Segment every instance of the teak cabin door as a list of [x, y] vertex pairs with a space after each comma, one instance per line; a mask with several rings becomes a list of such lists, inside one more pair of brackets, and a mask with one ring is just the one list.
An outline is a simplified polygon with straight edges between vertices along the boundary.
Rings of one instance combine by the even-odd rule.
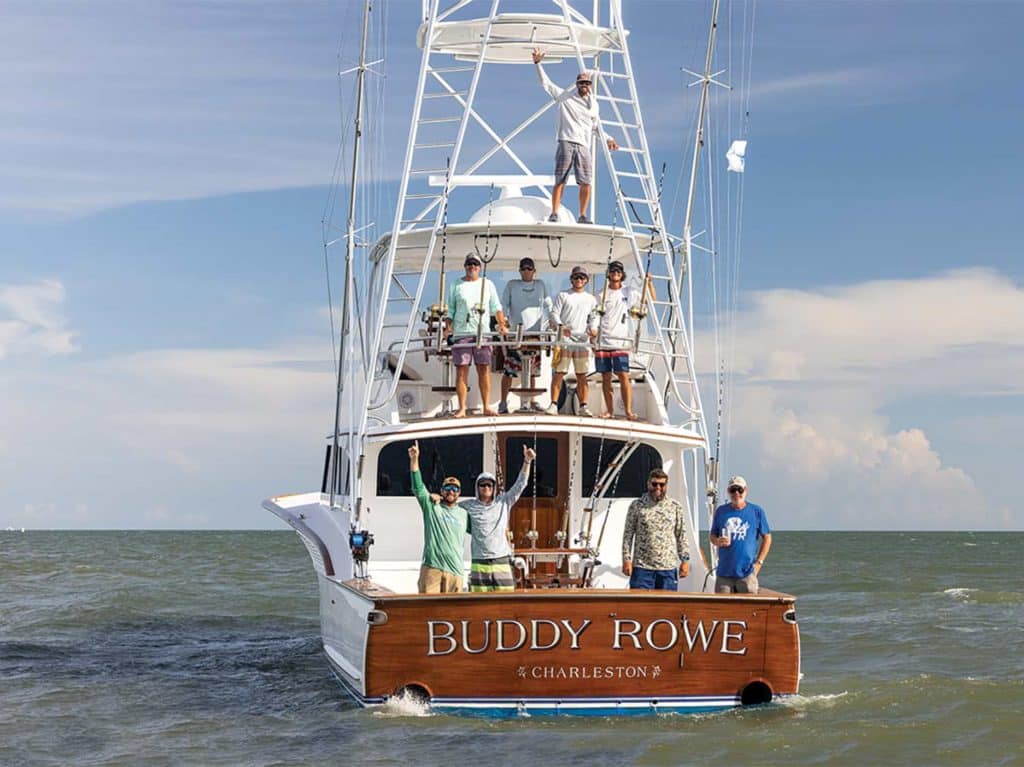
[[[532, 548], [527, 534], [531, 528], [531, 514], [535, 499], [538, 537], [534, 545], [538, 548], [554, 548], [560, 546], [556, 532], [564, 525], [564, 515], [569, 497], [569, 461], [568, 454], [569, 434], [538, 434], [535, 447], [537, 454], [534, 471], [524, 491], [513, 508], [510, 517], [510, 526], [516, 551]], [[507, 488], [515, 481], [522, 466], [523, 444], [534, 448], [534, 438], [531, 433], [501, 434], [499, 451]]]

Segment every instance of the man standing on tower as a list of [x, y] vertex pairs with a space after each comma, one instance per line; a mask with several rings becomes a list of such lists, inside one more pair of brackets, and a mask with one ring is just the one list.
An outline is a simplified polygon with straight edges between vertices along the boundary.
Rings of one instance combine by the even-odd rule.
[[[555, 100], [557, 109], [557, 145], [555, 161], [555, 183], [552, 194], [552, 212], [549, 217], [549, 222], [557, 222], [562, 196], [570, 169], [574, 171], [579, 190], [579, 214], [577, 222], [584, 224], [592, 223], [586, 214], [590, 198], [593, 173], [593, 160], [591, 154], [592, 135], [599, 129], [599, 112], [596, 94], [592, 92], [593, 84], [589, 73], [581, 72], [578, 76], [574, 87], [563, 89], [553, 83], [546, 74], [541, 63], [546, 54], [539, 48], [534, 48], [532, 55], [543, 88]], [[617, 150], [618, 146], [614, 139], [608, 138], [607, 143], [610, 150]]]

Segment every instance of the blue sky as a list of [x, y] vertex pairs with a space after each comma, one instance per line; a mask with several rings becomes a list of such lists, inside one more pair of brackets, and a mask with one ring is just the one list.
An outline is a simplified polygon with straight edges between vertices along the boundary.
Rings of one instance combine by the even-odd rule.
[[[358, 2], [39, 3], [7, 0], [0, 11], [0, 93], [0, 443], [0, 527], [275, 527], [258, 502], [267, 495], [316, 488], [332, 408], [331, 357], [320, 226], [341, 132], [337, 55], [352, 53]], [[1021, 257], [1024, 105], [1016, 78], [1024, 63], [1018, 42], [1024, 7], [1012, 2], [844, 3], [761, 1], [757, 11], [740, 293], [735, 329], [728, 470], [743, 472], [777, 528], [1022, 529], [1024, 515], [1008, 497], [1024, 442], [1024, 262]], [[625, 3], [655, 157], [680, 166], [681, 128], [693, 102], [679, 67], [700, 68], [707, 3]], [[403, 147], [418, 52], [413, 45], [418, 4], [394, 2], [381, 9], [387, 20], [385, 144]], [[540, 100], [531, 71], [509, 67], [508, 90]], [[568, 68], [551, 67], [555, 79], [570, 77]], [[351, 81], [340, 86], [344, 112]]]

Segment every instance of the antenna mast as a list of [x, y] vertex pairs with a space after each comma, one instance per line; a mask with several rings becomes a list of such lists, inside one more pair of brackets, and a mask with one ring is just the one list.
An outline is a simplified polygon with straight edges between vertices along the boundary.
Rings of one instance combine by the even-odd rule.
[[[358, 178], [358, 163], [362, 132], [363, 94], [366, 70], [366, 51], [371, 0], [365, 0], [359, 62], [357, 69], [357, 87], [351, 174], [346, 236], [345, 271], [342, 312], [342, 328], [340, 336], [339, 360], [333, 438], [333, 468], [330, 492], [330, 507], [334, 508], [339, 476], [339, 434], [342, 403], [345, 390], [345, 378], [352, 345], [353, 309], [352, 295], [354, 286], [353, 262], [355, 243], [356, 190]], [[349, 488], [353, 487], [354, 468], [357, 460], [353, 453], [352, 433], [350, 428], [346, 453], [348, 468]]]

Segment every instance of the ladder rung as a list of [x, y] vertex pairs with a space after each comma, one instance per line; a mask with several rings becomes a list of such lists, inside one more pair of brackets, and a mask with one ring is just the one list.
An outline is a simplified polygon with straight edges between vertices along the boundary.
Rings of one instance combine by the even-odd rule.
[[616, 170], [616, 176], [622, 176], [641, 179], [646, 178], [646, 175], [631, 172], [623, 171]]
[[414, 149], [439, 148], [450, 148], [455, 146], [455, 143], [451, 142], [447, 143], [436, 143], [414, 144]]
[[640, 127], [638, 124], [618, 122], [619, 121], [602, 121], [604, 125], [613, 126], [624, 128], [638, 129]]
[[599, 71], [596, 73], [599, 79], [603, 77], [620, 78], [624, 79], [629, 77], [626, 73], [611, 72]]
[[415, 194], [407, 194], [404, 198], [408, 200], [413, 199], [431, 199], [436, 198], [442, 195], [439, 193], [417, 193]]
[[620, 146], [616, 151], [619, 152], [623, 152], [629, 154], [637, 154], [642, 153], [642, 149], [636, 148], [628, 148]]
[[445, 123], [458, 122], [462, 120], [461, 115], [456, 117], [428, 118], [422, 119], [418, 122], [422, 125], [427, 124]]
[[641, 202], [648, 205], [653, 205], [654, 201], [647, 198], [640, 198], [628, 196], [623, 195], [624, 200], [632, 202]]
[[620, 103], [627, 103], [632, 104], [634, 100], [611, 96], [604, 96], [598, 95], [598, 101], [606, 101]]
[[432, 73], [452, 73], [459, 72], [474, 71], [476, 67], [470, 66], [466, 66], [462, 67], [456, 67], [434, 68], [427, 70]]
[[430, 99], [435, 99], [449, 97], [461, 97], [468, 96], [468, 91], [458, 91], [448, 92], [424, 94], [421, 98], [425, 100]]
[[411, 175], [426, 175], [444, 173], [448, 172], [449, 168], [441, 168], [439, 169], [430, 169], [410, 170], [409, 173]]

